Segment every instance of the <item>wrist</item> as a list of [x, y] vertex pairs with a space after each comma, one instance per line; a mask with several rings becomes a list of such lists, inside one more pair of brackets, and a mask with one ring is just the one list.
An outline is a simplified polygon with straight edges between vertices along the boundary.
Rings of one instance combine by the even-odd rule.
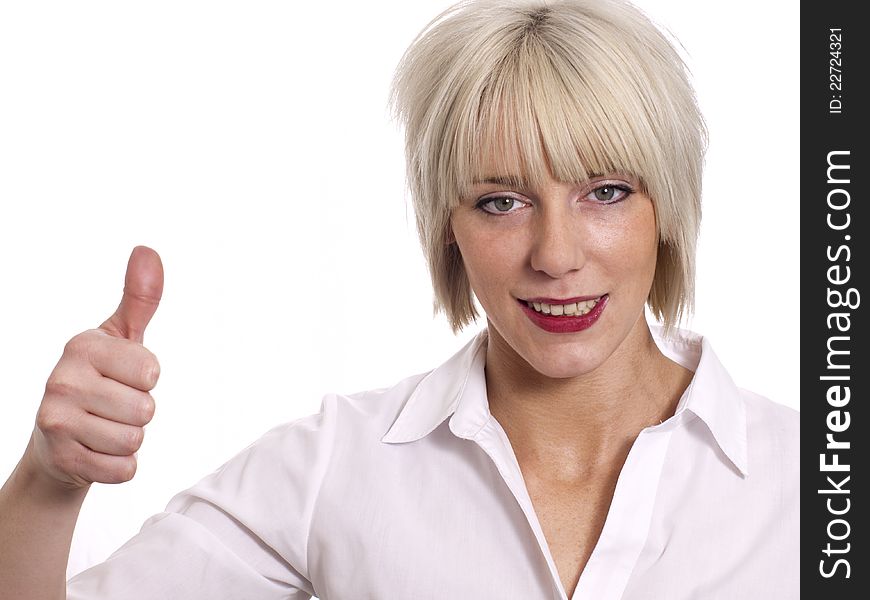
[[52, 476], [37, 459], [32, 437], [21, 459], [10, 477], [10, 481], [19, 489], [26, 492], [28, 497], [54, 503], [62, 502], [81, 505], [91, 485], [77, 486], [63, 482]]

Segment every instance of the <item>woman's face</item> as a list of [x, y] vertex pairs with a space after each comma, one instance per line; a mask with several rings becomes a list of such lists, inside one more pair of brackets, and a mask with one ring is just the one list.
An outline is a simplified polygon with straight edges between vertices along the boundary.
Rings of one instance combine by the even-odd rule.
[[[497, 344], [501, 340], [540, 373], [557, 379], [585, 374], [600, 366], [627, 338], [634, 328], [646, 326], [643, 310], [655, 273], [657, 242], [655, 215], [651, 199], [638, 191], [638, 181], [612, 172], [581, 184], [562, 183], [548, 177], [542, 189], [512, 186], [492, 180], [513, 174], [486, 172], [487, 178], [474, 184], [472, 191], [451, 214], [451, 225], [472, 287], [487, 316], [491, 335]], [[551, 299], [556, 308], [540, 307], [547, 315], [527, 306], [527, 300]], [[575, 308], [569, 300], [593, 298]]]

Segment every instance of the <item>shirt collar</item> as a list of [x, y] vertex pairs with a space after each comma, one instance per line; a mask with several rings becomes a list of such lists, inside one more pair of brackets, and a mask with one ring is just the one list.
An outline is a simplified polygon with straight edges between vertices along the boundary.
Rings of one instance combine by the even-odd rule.
[[[460, 438], [473, 439], [491, 417], [487, 400], [484, 369], [486, 352], [487, 330], [483, 329], [452, 357], [422, 378], [415, 388], [397, 417], [381, 441], [387, 443], [414, 442], [430, 433], [450, 416], [449, 429]], [[747, 435], [746, 410], [741, 393], [715, 354], [707, 338], [685, 329], [677, 329], [670, 338], [664, 338], [662, 326], [653, 325], [650, 330], [660, 350], [669, 358], [696, 373], [679, 402], [674, 417], [655, 427], [670, 427], [679, 422], [684, 411], [690, 411], [704, 422], [721, 450], [743, 475], [747, 475]]]
[[690, 411], [704, 422], [718, 445], [732, 463], [744, 476], [748, 475], [747, 425], [746, 408], [742, 393], [716, 355], [708, 338], [689, 330], [676, 328], [671, 338], [664, 338], [662, 326], [654, 325], [650, 327], [653, 337], [663, 354], [672, 360], [695, 373], [694, 377], [679, 402], [674, 416], [665, 423], [678, 418], [683, 411]]
[[471, 438], [485, 425], [490, 416], [485, 387], [485, 365], [487, 330], [484, 329], [468, 342], [465, 346], [439, 367], [431, 371], [418, 383], [390, 428], [381, 441], [388, 443], [399, 443], [415, 441], [429, 434], [451, 414], [451, 430], [460, 437]]

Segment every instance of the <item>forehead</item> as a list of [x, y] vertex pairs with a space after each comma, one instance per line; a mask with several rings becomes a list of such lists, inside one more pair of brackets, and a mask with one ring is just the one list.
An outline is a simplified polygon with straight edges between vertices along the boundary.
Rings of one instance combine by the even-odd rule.
[[481, 107], [474, 118], [457, 120], [457, 128], [448, 136], [453, 142], [448, 154], [450, 163], [445, 165], [459, 197], [471, 195], [474, 187], [486, 181], [497, 184], [538, 190], [552, 181], [567, 183], [583, 183], [599, 175], [622, 174], [644, 186], [646, 167], [644, 144], [619, 125], [619, 116], [612, 112], [601, 114], [591, 110], [582, 111], [574, 102], [571, 110], [555, 110], [553, 105], [527, 98], [522, 102], [515, 95]]
[[529, 187], [540, 184], [547, 179], [555, 179], [551, 162], [546, 149], [542, 144], [524, 144], [517, 132], [509, 133], [500, 130], [494, 134], [483, 133], [481, 142], [476, 145], [477, 152], [468, 158], [465, 182], [471, 185], [494, 184], [516, 187]]
[[[545, 145], [541, 144], [536, 148], [523, 148], [515, 141], [508, 143], [500, 139], [492, 139], [481, 145], [481, 151], [470, 162], [468, 184], [479, 185], [491, 184], [511, 187], [528, 188], [540, 187], [549, 181], [572, 182], [583, 182], [606, 171], [587, 167], [583, 158], [579, 153], [568, 157], [562, 161], [562, 168], [555, 168]], [[613, 172], [612, 168], [605, 172]]]

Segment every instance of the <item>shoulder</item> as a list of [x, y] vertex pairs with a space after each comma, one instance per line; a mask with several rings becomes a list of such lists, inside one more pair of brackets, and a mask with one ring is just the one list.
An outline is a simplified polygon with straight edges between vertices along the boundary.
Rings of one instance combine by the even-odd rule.
[[[257, 564], [265, 564], [276, 555], [282, 557], [303, 577], [296, 582], [303, 589], [310, 589], [308, 569], [308, 542], [312, 526], [324, 495], [331, 497], [333, 509], [328, 515], [339, 515], [353, 499], [352, 495], [363, 496], [384, 463], [380, 440], [425, 373], [405, 378], [389, 388], [373, 389], [350, 394], [327, 393], [322, 399], [320, 411], [274, 427], [198, 483], [173, 497], [165, 511], [186, 517], [181, 520], [173, 516], [173, 522], [192, 523], [214, 546], [216, 538], [231, 551], [230, 555]], [[332, 481], [356, 483], [355, 487], [343, 485], [348, 494], [320, 494]]]
[[378, 442], [392, 424], [417, 386], [430, 372], [424, 372], [409, 376], [388, 387], [368, 389], [349, 394], [329, 393], [323, 396], [319, 412], [301, 417], [292, 421], [276, 426], [251, 445], [248, 450], [259, 447], [274, 450], [284, 454], [290, 446], [309, 445], [325, 451], [338, 439], [343, 447], [356, 445], [360, 443]]
[[773, 478], [791, 480], [796, 486], [799, 481], [800, 429], [800, 412], [749, 390], [738, 388], [746, 408], [747, 441], [750, 463], [749, 467], [750, 473], [761, 471], [769, 472]]
[[[179, 501], [172, 504], [176, 510], [182, 506], [181, 496], [203, 498], [222, 508], [232, 504], [235, 514], [249, 510], [252, 507], [261, 507], [265, 498], [295, 498], [305, 506], [320, 487], [337, 461], [345, 470], [347, 466], [365, 466], [373, 445], [378, 443], [417, 384], [427, 373], [409, 376], [389, 388], [371, 389], [351, 394], [327, 393], [322, 399], [319, 412], [301, 417], [272, 428], [194, 486], [189, 492], [178, 497]], [[248, 502], [252, 498], [261, 498], [256, 502]]]
[[799, 445], [800, 427], [800, 413], [794, 409], [774, 401], [757, 393], [739, 387], [740, 393], [746, 407], [747, 419], [747, 424], [750, 430], [750, 435], [772, 436], [796, 450]]

